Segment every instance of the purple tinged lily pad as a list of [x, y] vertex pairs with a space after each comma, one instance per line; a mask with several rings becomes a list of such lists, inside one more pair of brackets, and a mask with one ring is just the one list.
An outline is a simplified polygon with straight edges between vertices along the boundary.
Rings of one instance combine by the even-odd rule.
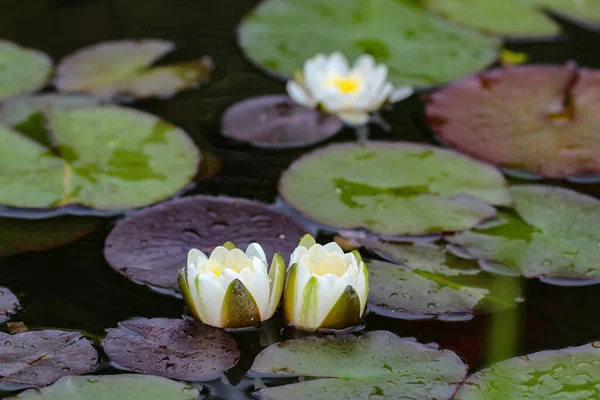
[[272, 95], [251, 98], [235, 104], [227, 110], [222, 119], [222, 131], [224, 136], [262, 148], [294, 148], [310, 146], [328, 139], [333, 136], [343, 127], [343, 123], [337, 117], [304, 107], [293, 102], [289, 97], [282, 95]]
[[191, 196], [166, 202], [138, 212], [126, 218], [116, 226], [106, 239], [104, 252], [107, 261], [117, 271], [133, 281], [163, 289], [178, 290], [177, 275], [178, 270], [185, 266], [188, 252], [191, 248], [197, 248], [208, 254], [217, 246], [229, 241], [244, 249], [252, 242], [260, 243], [270, 260], [275, 252], [280, 253], [286, 261], [305, 231], [299, 224], [263, 203], [242, 199], [206, 196]]
[[143, 318], [119, 323], [119, 327], [110, 329], [102, 343], [104, 350], [111, 360], [121, 367], [130, 371], [190, 381], [215, 379], [225, 371], [236, 365], [240, 357], [240, 351], [235, 340], [223, 330], [217, 329], [194, 321], [156, 318], [152, 319]]
[[18, 298], [8, 289], [4, 287], [0, 287], [0, 322], [5, 321], [20, 308], [20, 304]]
[[0, 332], [0, 385], [3, 389], [12, 390], [27, 387], [37, 387], [49, 385], [61, 378], [67, 376], [86, 374], [94, 370], [98, 362], [98, 354], [90, 342], [79, 333], [55, 330], [44, 330], [42, 331], [30, 331], [12, 335]]

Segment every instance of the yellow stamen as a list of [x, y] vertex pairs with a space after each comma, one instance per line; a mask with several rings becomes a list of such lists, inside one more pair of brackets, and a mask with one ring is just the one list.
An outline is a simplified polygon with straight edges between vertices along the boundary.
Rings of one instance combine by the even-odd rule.
[[359, 85], [359, 81], [354, 78], [338, 78], [333, 80], [333, 85], [337, 87], [340, 91], [341, 92], [346, 94], [349, 93], [353, 93], [357, 91], [358, 91]]

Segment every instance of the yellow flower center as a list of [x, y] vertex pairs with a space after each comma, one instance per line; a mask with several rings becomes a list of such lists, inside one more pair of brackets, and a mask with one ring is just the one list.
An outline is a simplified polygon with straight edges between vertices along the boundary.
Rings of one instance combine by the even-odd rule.
[[338, 78], [333, 80], [333, 85], [337, 87], [340, 91], [345, 94], [357, 92], [359, 87], [359, 81], [354, 78]]

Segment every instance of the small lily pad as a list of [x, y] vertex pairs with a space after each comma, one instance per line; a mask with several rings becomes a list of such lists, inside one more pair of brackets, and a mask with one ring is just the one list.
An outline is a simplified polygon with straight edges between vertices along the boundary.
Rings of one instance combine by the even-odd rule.
[[424, 0], [424, 5], [432, 11], [459, 24], [474, 27], [486, 32], [512, 36], [541, 36], [559, 33], [560, 27], [544, 14], [544, 9], [549, 9], [591, 21], [600, 22], [600, 3], [593, 1], [554, 0], [534, 0], [530, 1], [514, 0]]
[[53, 330], [44, 330], [42, 331], [29, 331], [13, 335], [0, 332], [0, 387], [6, 390], [13, 390], [26, 387], [37, 387], [49, 385], [65, 376], [86, 374], [94, 370], [98, 362], [98, 354], [90, 342], [77, 332], [72, 332]]
[[600, 384], [600, 342], [581, 346], [539, 352], [514, 358], [497, 363], [470, 376], [460, 388], [455, 396], [455, 400], [477, 400], [481, 399], [492, 400], [521, 399], [539, 400], [552, 399], [592, 399], [597, 397], [599, 393], [598, 388]]
[[290, 205], [306, 216], [320, 223], [339, 229], [364, 228], [380, 236], [419, 235], [423, 234], [467, 229], [495, 215], [495, 210], [486, 203], [497, 205], [509, 205], [511, 200], [504, 178], [496, 169], [454, 152], [427, 145], [395, 142], [368, 142], [363, 144], [335, 144], [313, 152], [295, 161], [284, 173], [280, 181], [279, 192]]
[[360, 336], [340, 335], [321, 337], [310, 337], [273, 344], [259, 354], [253, 364], [251, 372], [256, 373], [329, 378], [264, 389], [259, 392], [264, 398], [272, 400], [299, 400], [308, 398], [329, 399], [366, 399], [376, 395], [389, 398], [450, 399], [458, 386], [466, 374], [466, 367], [459, 357], [451, 351], [429, 347], [411, 340], [403, 339], [388, 331], [373, 331]]
[[262, 148], [295, 148], [313, 145], [329, 138], [336, 134], [343, 126], [343, 122], [333, 115], [306, 108], [295, 103], [288, 96], [275, 95], [252, 98], [233, 105], [223, 116], [221, 128], [224, 136]]
[[6, 320], [20, 308], [20, 304], [18, 299], [9, 289], [4, 287], [0, 287], [0, 323]]
[[130, 371], [190, 381], [217, 379], [225, 371], [236, 365], [240, 357], [240, 351], [235, 340], [223, 330], [217, 329], [194, 321], [156, 318], [152, 319], [141, 318], [119, 323], [119, 327], [110, 329], [102, 343], [103, 348], [110, 359], [121, 367]]
[[92, 232], [98, 225], [100, 221], [98, 218], [83, 218], [66, 216], [57, 218], [38, 220], [29, 220], [6, 218], [0, 218], [0, 257], [4, 257], [13, 255], [28, 251], [38, 251], [50, 249], [70, 243]]
[[515, 203], [514, 207], [516, 214], [500, 213], [497, 223], [446, 237], [447, 240], [462, 247], [472, 256], [488, 262], [500, 263], [529, 278], [538, 277], [564, 277], [585, 279], [600, 278], [600, 234], [597, 229], [600, 219], [600, 200], [564, 188], [540, 185], [516, 185], [511, 190]]
[[69, 377], [65, 377], [51, 386], [36, 390], [27, 390], [13, 397], [7, 398], [7, 400], [138, 400], [197, 400], [200, 391], [185, 384], [156, 376], [150, 376], [127, 374], [111, 375]]
[[192, 248], [197, 248], [208, 254], [216, 247], [228, 241], [234, 242], [238, 247], [243, 248], [253, 242], [261, 243], [270, 261], [273, 254], [278, 252], [287, 260], [302, 236], [307, 232], [290, 218], [262, 203], [241, 199], [205, 196], [191, 196], [167, 202], [138, 212], [126, 218], [114, 228], [107, 238], [104, 251], [108, 263], [117, 271], [133, 281], [158, 288], [178, 290], [177, 272], [186, 265], [187, 253]]
[[208, 80], [213, 67], [212, 62], [208, 57], [167, 66], [149, 67], [156, 61], [174, 49], [175, 45], [170, 42], [159, 40], [143, 40], [139, 41], [119, 41], [102, 43], [86, 47], [63, 59], [57, 69], [56, 87], [62, 93], [86, 93], [106, 100], [131, 98], [138, 99], [150, 97], [170, 97], [183, 90], [194, 87]]
[[261, 3], [243, 20], [239, 33], [239, 43], [249, 58], [270, 71], [289, 76], [301, 68], [305, 61], [319, 53], [331, 53], [338, 50], [352, 60], [365, 53], [373, 54], [374, 59], [389, 66], [389, 78], [396, 85], [426, 86], [449, 81], [484, 68], [496, 59], [500, 41], [447, 23], [430, 15], [412, 0], [380, 0], [375, 2], [362, 0], [332, 0], [325, 2], [318, 0], [269, 0]]
[[21, 47], [14, 43], [4, 40], [0, 40], [0, 101], [7, 98], [17, 95], [36, 91], [44, 87], [52, 71], [52, 60], [45, 54], [36, 50]]
[[184, 131], [151, 115], [130, 109], [114, 106], [104, 106], [75, 109], [53, 109], [47, 116], [49, 131], [39, 136], [39, 130], [27, 133], [20, 133], [11, 129], [0, 127], [0, 205], [25, 208], [54, 208], [75, 204], [95, 209], [113, 211], [140, 207], [163, 200], [181, 190], [194, 178], [200, 158], [199, 152], [192, 141]]
[[529, 171], [546, 177], [563, 178], [600, 173], [600, 161], [597, 155], [600, 150], [600, 116], [595, 112], [600, 106], [600, 70], [582, 69], [570, 64], [565, 66], [523, 66], [492, 70], [460, 80], [432, 95], [427, 108], [427, 114], [430, 125], [443, 141], [467, 154], [506, 168]]

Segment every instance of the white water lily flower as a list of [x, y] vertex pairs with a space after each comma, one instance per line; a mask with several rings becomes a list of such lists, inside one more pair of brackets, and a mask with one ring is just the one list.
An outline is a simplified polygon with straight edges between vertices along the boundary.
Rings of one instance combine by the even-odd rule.
[[394, 89], [393, 85], [387, 81], [388, 68], [382, 64], [376, 65], [372, 56], [368, 54], [361, 55], [350, 69], [347, 59], [341, 54], [336, 52], [328, 56], [319, 54], [305, 62], [302, 74], [287, 83], [287, 92], [291, 99], [297, 103], [310, 108], [321, 107], [326, 111], [336, 115], [348, 125], [362, 125], [368, 122], [371, 112], [378, 110], [385, 102], [397, 102], [412, 95], [413, 91], [412, 87], [401, 87]]
[[306, 235], [292, 254], [288, 271], [283, 303], [286, 322], [304, 330], [313, 331], [317, 329], [343, 329], [355, 325], [363, 314], [366, 306], [368, 291], [368, 271], [358, 252], [345, 253], [337, 243], [333, 242], [323, 245], [317, 244], [312, 236]]
[[241, 328], [255, 326], [272, 317], [278, 305], [282, 295], [285, 272], [285, 262], [279, 254], [275, 254], [269, 271], [267, 274], [267, 262], [265, 253], [260, 245], [256, 243], [250, 244], [245, 253], [229, 242], [223, 246], [215, 247], [209, 258], [198, 249], [191, 249], [188, 254], [187, 266], [179, 272], [179, 285], [190, 314], [198, 320], [206, 324], [222, 328]]

